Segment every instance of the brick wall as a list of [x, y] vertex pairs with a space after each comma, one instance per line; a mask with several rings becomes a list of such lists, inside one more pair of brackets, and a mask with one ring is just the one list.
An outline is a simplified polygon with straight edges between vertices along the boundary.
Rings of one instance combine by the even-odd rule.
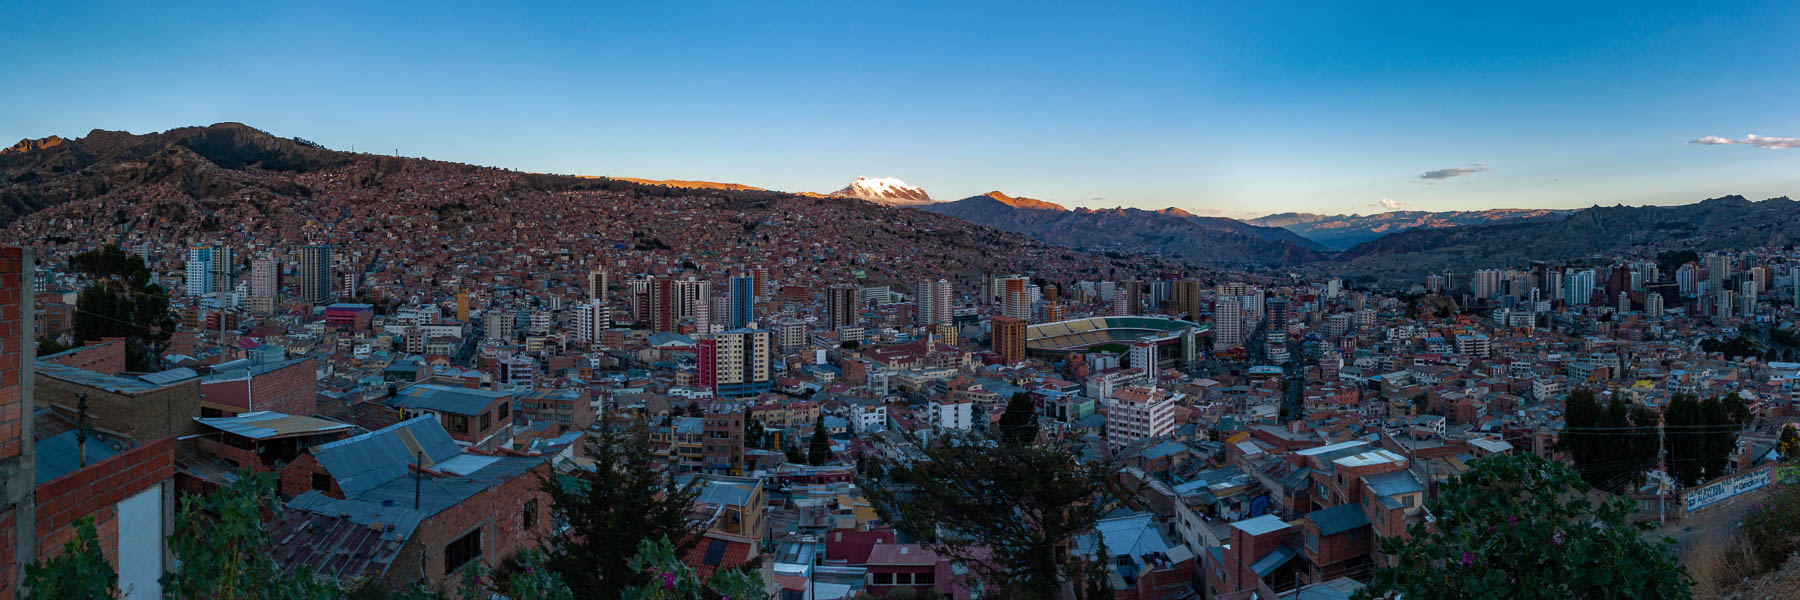
[[[456, 586], [454, 579], [444, 577], [445, 546], [477, 528], [481, 529], [482, 559], [492, 567], [521, 550], [538, 546], [539, 540], [549, 537], [552, 516], [548, 496], [538, 489], [540, 477], [549, 474], [547, 461], [511, 480], [483, 491], [457, 505], [430, 517], [420, 524], [415, 538], [426, 552], [424, 573], [430, 578], [431, 588], [447, 593]], [[529, 501], [536, 501], [536, 522], [529, 532], [523, 526], [525, 507]]]
[[[295, 496], [313, 490], [313, 475], [326, 475], [329, 480], [329, 474], [309, 451], [300, 455], [279, 470], [279, 491], [284, 497]], [[334, 478], [332, 479], [328, 490], [320, 490], [323, 494], [334, 498], [343, 499], [344, 495]]]
[[32, 519], [32, 499], [28, 496], [33, 476], [22, 455], [29, 449], [29, 414], [24, 388], [24, 362], [28, 359], [24, 339], [29, 337], [26, 324], [23, 270], [25, 266], [24, 252], [17, 246], [0, 246], [0, 600], [10, 600], [15, 596], [16, 579], [20, 575], [18, 549], [32, 540], [28, 533], [15, 526], [21, 520], [28, 522]]
[[252, 409], [258, 411], [272, 411], [286, 414], [306, 416], [316, 413], [316, 359], [308, 358], [294, 364], [254, 377], [251, 382]]
[[84, 347], [57, 354], [44, 359], [48, 362], [110, 375], [116, 375], [126, 370], [126, 343], [123, 338], [108, 338], [100, 341], [89, 342]]
[[38, 507], [36, 525], [39, 559], [53, 556], [73, 535], [72, 522], [83, 517], [93, 517], [99, 530], [99, 538], [110, 562], [116, 563], [117, 531], [116, 504], [173, 477], [175, 440], [170, 436], [129, 450], [37, 486]]
[[22, 359], [21, 300], [22, 283], [21, 279], [22, 251], [17, 247], [0, 247], [0, 461], [19, 456], [22, 449], [21, 434], [22, 392], [20, 384], [20, 363]]
[[73, 415], [78, 401], [76, 393], [87, 393], [89, 409], [95, 427], [129, 435], [140, 441], [200, 433], [202, 427], [192, 419], [200, 416], [200, 395], [198, 379], [137, 395], [117, 394], [52, 378], [40, 372], [36, 375], [35, 404], [38, 408], [54, 407], [66, 416]]

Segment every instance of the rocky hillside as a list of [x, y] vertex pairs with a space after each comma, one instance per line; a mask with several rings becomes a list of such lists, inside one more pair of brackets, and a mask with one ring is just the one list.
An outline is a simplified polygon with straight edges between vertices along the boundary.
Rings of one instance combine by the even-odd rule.
[[1439, 229], [1477, 225], [1485, 225], [1516, 221], [1545, 221], [1561, 219], [1572, 211], [1541, 209], [1493, 209], [1478, 211], [1395, 211], [1365, 215], [1322, 215], [1307, 213], [1281, 213], [1246, 221], [1254, 225], [1285, 228], [1314, 241], [1329, 249], [1340, 250], [1394, 233], [1414, 229]]
[[1098, 277], [1145, 268], [1181, 270], [1181, 266], [1087, 254], [932, 213], [770, 191], [693, 188], [520, 172], [438, 161], [332, 151], [302, 140], [276, 137], [240, 124], [228, 123], [142, 135], [98, 130], [83, 139], [24, 143], [0, 154], [0, 198], [5, 198], [4, 237], [36, 245], [46, 260], [108, 242], [150, 247], [172, 269], [184, 244], [213, 239], [241, 247], [285, 247], [325, 241], [393, 258], [392, 263], [427, 267], [425, 286], [436, 276], [428, 267], [552, 254], [600, 258], [648, 270], [695, 264], [718, 271], [782, 262], [826, 280], [847, 280], [860, 271], [868, 280], [904, 283], [927, 277], [1009, 271]]
[[1084, 208], [1069, 210], [1050, 202], [1013, 198], [997, 191], [956, 201], [924, 206], [920, 210], [952, 216], [969, 222], [1024, 234], [1048, 243], [1087, 250], [1174, 257], [1200, 263], [1237, 267], [1286, 266], [1322, 260], [1326, 256], [1315, 243], [1281, 228], [1255, 226], [1228, 218], [1200, 217], [1173, 208], [1156, 211], [1122, 208], [1093, 210]]

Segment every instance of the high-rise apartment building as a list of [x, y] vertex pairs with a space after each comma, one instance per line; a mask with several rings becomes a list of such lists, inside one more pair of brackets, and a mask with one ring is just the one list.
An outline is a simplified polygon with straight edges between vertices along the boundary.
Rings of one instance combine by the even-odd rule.
[[831, 285], [826, 289], [825, 322], [826, 328], [834, 330], [840, 327], [850, 326], [856, 324], [858, 290], [856, 286], [848, 284]]
[[332, 261], [332, 254], [330, 246], [318, 245], [299, 248], [299, 261], [297, 289], [300, 301], [319, 303], [331, 301], [333, 292], [331, 283]]
[[1025, 359], [1026, 324], [1024, 320], [1007, 316], [999, 316], [990, 321], [993, 351], [1000, 356], [1003, 362], [1009, 365], [1021, 362]]
[[940, 279], [935, 281], [925, 280], [918, 284], [916, 298], [918, 305], [918, 324], [922, 326], [931, 326], [951, 320], [952, 297], [952, 285], [946, 280]]
[[1214, 321], [1212, 328], [1214, 352], [1220, 352], [1242, 346], [1244, 339], [1244, 297], [1235, 293], [1238, 286], [1229, 284], [1221, 286], [1215, 296], [1213, 313]]
[[[753, 305], [756, 294], [757, 280], [755, 275], [731, 277], [728, 282], [729, 287], [730, 311], [724, 320], [727, 327], [731, 329], [744, 328], [753, 320]], [[753, 273], [761, 272], [766, 273], [763, 269], [755, 269]]]
[[575, 339], [586, 342], [594, 342], [600, 339], [600, 333], [611, 327], [609, 310], [604, 301], [597, 299], [593, 299], [575, 306]]
[[680, 315], [679, 309], [680, 303], [676, 295], [673, 281], [667, 277], [656, 277], [648, 284], [648, 315], [652, 330], [658, 332], [674, 331]]
[[513, 312], [495, 307], [491, 307], [483, 314], [484, 335], [487, 340], [508, 345], [516, 340], [515, 330], [515, 318]]
[[609, 274], [607, 270], [603, 269], [593, 269], [588, 273], [587, 280], [587, 290], [589, 299], [605, 299], [609, 288]]
[[254, 259], [251, 266], [249, 293], [251, 297], [262, 298], [276, 298], [279, 293], [279, 262], [274, 258], [265, 256]]
[[700, 341], [698, 345], [700, 383], [718, 395], [736, 397], [757, 395], [772, 389], [773, 333], [767, 329], [731, 329]]

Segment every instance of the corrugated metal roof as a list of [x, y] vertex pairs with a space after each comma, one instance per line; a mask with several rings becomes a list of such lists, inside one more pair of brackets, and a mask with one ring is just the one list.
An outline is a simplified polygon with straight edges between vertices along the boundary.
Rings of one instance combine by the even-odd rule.
[[138, 377], [143, 380], [150, 383], [160, 385], [166, 385], [189, 379], [197, 378], [198, 373], [191, 369], [183, 367], [182, 367], [159, 372], [140, 375]]
[[194, 418], [199, 423], [234, 434], [254, 439], [266, 439], [310, 435], [351, 429], [353, 425], [317, 418], [264, 411], [245, 413], [233, 417], [211, 418]]
[[492, 391], [437, 385], [420, 384], [407, 387], [397, 394], [396, 400], [407, 407], [459, 415], [472, 416], [480, 415], [489, 405], [500, 399], [513, 397], [516, 393], [509, 391]]
[[1320, 528], [1320, 535], [1326, 536], [1333, 535], [1361, 527], [1369, 525], [1369, 520], [1358, 504], [1343, 504], [1308, 513], [1306, 517], [1314, 522]]
[[35, 362], [34, 368], [37, 373], [56, 379], [110, 392], [132, 395], [147, 393], [170, 387], [178, 381], [165, 384], [154, 383], [135, 376], [110, 375], [40, 360]]
[[417, 455], [422, 452], [427, 467], [460, 455], [462, 451], [437, 420], [437, 416], [425, 415], [379, 430], [316, 446], [311, 450], [320, 463], [337, 482], [347, 496], [356, 496], [369, 489], [407, 474]]

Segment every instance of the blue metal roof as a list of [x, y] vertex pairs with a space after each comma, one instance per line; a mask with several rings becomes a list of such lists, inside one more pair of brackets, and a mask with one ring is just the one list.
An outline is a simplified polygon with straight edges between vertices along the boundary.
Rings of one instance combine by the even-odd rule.
[[377, 486], [408, 474], [417, 454], [423, 452], [426, 467], [461, 455], [461, 449], [442, 427], [435, 416], [427, 415], [401, 422], [383, 429], [316, 446], [312, 450], [315, 457], [337, 482], [346, 496], [355, 497]]
[[[76, 471], [81, 468], [81, 452], [76, 439], [77, 432], [72, 430], [37, 441], [32, 445], [36, 456], [35, 483], [40, 485], [53, 479]], [[118, 454], [109, 441], [95, 435], [90, 437], [86, 444], [86, 464], [89, 466]]]
[[1343, 504], [1312, 512], [1307, 514], [1306, 518], [1313, 521], [1319, 527], [1320, 535], [1325, 536], [1333, 535], [1369, 525], [1369, 520], [1357, 504]]
[[1290, 546], [1282, 545], [1256, 561], [1251, 565], [1251, 569], [1260, 577], [1266, 577], [1296, 556], [1296, 552]]
[[494, 391], [439, 385], [421, 384], [408, 387], [398, 392], [396, 398], [400, 403], [409, 408], [469, 416], [477, 416], [498, 399], [512, 397], [516, 393], [509, 391]]

